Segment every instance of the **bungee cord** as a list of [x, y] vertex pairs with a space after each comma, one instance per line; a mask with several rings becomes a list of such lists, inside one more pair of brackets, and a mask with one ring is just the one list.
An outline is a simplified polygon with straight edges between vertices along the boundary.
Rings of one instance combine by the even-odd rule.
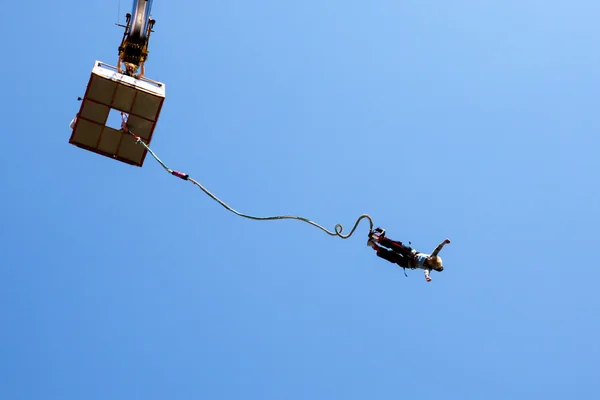
[[142, 145], [161, 166], [170, 174], [179, 178], [190, 182], [196, 186], [212, 199], [229, 211], [241, 217], [252, 220], [264, 221], [271, 220], [286, 220], [284, 219], [298, 220], [309, 224], [321, 230], [331, 236], [336, 236], [347, 240], [355, 231], [362, 220], [364, 219], [368, 220], [370, 225], [369, 232], [373, 231], [374, 224], [372, 218], [367, 214], [363, 214], [358, 217], [351, 231], [347, 234], [343, 234], [343, 228], [342, 224], [336, 224], [333, 231], [329, 230], [315, 222], [303, 217], [290, 215], [258, 217], [242, 213], [234, 209], [217, 197], [196, 180], [192, 178], [187, 174], [169, 168], [145, 142], [138, 136], [133, 133], [127, 126], [127, 120], [124, 113], [121, 113], [122, 119], [122, 127], [123, 131], [129, 134], [135, 139], [135, 143]]

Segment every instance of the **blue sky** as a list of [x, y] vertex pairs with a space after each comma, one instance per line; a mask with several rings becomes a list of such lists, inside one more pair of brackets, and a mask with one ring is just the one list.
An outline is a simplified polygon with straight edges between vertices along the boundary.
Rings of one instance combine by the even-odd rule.
[[[600, 275], [594, 249], [598, 248], [598, 104], [600, 55], [597, 51], [598, 2], [520, 1], [305, 1], [297, 3], [266, 1], [154, 1], [153, 12], [156, 22], [145, 75], [166, 83], [167, 97], [151, 146], [169, 166], [190, 174], [234, 208], [255, 215], [297, 214], [332, 228], [341, 222], [348, 231], [360, 213], [367, 213], [392, 236], [428, 253], [447, 236], [453, 242], [442, 250], [445, 270], [426, 283], [421, 270], [404, 273], [366, 247], [367, 223], [348, 240], [330, 237], [309, 225], [294, 221], [256, 222], [233, 216], [190, 184], [168, 175], [149, 157], [141, 170], [68, 145], [70, 121], [77, 111], [95, 59], [115, 64], [122, 31], [116, 26], [120, 2], [65, 2], [30, 4], [15, 2], [4, 6], [6, 18], [0, 29], [4, 50], [0, 173], [3, 189], [0, 230], [0, 398], [7, 399], [399, 399], [544, 399], [591, 398], [599, 392], [600, 326], [596, 283]], [[121, 1], [120, 23], [131, 3]]]

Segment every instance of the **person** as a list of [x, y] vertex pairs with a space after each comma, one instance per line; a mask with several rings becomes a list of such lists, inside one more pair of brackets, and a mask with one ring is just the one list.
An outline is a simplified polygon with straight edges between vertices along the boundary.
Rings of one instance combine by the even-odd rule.
[[[138, 68], [135, 64], [123, 61], [123, 59], [120, 55], [117, 65], [117, 68], [118, 72], [135, 78], [136, 79], [140, 79], [144, 76], [145, 72], [144, 62], [141, 63], [141, 69], [140, 73], [136, 75], [137, 68]], [[124, 71], [120, 64], [124, 64], [125, 67]]]
[[369, 238], [366, 244], [374, 249], [379, 257], [396, 264], [403, 268], [418, 269], [423, 269], [426, 281], [431, 282], [430, 272], [433, 270], [440, 272], [444, 270], [442, 259], [438, 255], [445, 244], [449, 244], [450, 240], [446, 239], [436, 247], [431, 254], [427, 254], [416, 251], [410, 247], [405, 245], [401, 242], [392, 240], [385, 236], [385, 229], [377, 228], [369, 233]]

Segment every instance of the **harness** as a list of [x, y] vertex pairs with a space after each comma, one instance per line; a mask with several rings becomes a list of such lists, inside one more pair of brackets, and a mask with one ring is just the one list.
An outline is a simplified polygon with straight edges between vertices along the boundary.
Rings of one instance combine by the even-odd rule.
[[[421, 254], [420, 252], [412, 253], [412, 249], [413, 248], [409, 247], [411, 253], [410, 255], [399, 253], [401, 252], [394, 252], [397, 254], [401, 256], [406, 258], [408, 260], [407, 264], [408, 266], [406, 267], [402, 266], [405, 277], [409, 277], [406, 273], [406, 268], [408, 268], [412, 270], [414, 270], [418, 268], [418, 255]], [[409, 242], [409, 245], [411, 245], [411, 242]]]
[[[411, 255], [411, 256], [409, 259], [409, 264], [408, 262], [409, 267], [408, 268], [412, 270], [418, 269], [417, 268], [418, 264], [418, 260], [417, 257], [420, 253], [418, 252], [416, 253]], [[405, 276], [408, 277], [408, 276], [406, 273], [406, 267], [403, 267], [403, 271]]]

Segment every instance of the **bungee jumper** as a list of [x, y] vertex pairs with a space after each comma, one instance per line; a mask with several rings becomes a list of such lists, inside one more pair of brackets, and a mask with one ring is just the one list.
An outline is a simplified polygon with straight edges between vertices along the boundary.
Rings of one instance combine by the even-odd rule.
[[450, 240], [446, 239], [436, 247], [431, 254], [422, 253], [415, 250], [399, 241], [395, 241], [390, 239], [385, 236], [385, 230], [381, 228], [377, 228], [369, 232], [367, 245], [371, 247], [377, 252], [377, 256], [398, 265], [404, 269], [423, 269], [426, 281], [431, 282], [430, 272], [433, 270], [440, 272], [444, 270], [442, 259], [438, 255], [445, 244], [449, 244]]

